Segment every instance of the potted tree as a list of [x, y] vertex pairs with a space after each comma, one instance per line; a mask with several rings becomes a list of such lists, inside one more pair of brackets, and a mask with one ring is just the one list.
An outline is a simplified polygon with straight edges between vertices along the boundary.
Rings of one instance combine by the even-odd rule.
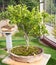
[[24, 33], [24, 37], [26, 41], [27, 45], [26, 46], [22, 46], [14, 47], [10, 52], [10, 57], [15, 60], [25, 62], [33, 62], [40, 59], [42, 56], [43, 50], [41, 48], [33, 46], [32, 48], [29, 44], [29, 35], [36, 36], [34, 37], [39, 37], [44, 34], [48, 32], [47, 31], [44, 23], [42, 23], [43, 16], [46, 20], [46, 18], [45, 14], [40, 13], [38, 7], [37, 8], [33, 8], [32, 11], [30, 11], [28, 10], [26, 5], [17, 5], [15, 6], [8, 6], [7, 10], [5, 12], [5, 17], [9, 19], [11, 24], [14, 24], [12, 23], [16, 24], [17, 24], [17, 25], [20, 31], [21, 29]]

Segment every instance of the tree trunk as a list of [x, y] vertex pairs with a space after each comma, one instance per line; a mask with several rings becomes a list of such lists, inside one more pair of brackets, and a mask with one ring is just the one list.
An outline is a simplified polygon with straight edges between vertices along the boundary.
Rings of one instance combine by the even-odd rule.
[[29, 38], [27, 33], [25, 33], [24, 37], [25, 37], [27, 45], [28, 48], [29, 45]]
[[24, 37], [26, 41], [27, 45], [27, 50], [29, 46], [29, 38], [27, 33], [26, 33], [24, 25], [23, 24], [21, 25], [24, 32]]

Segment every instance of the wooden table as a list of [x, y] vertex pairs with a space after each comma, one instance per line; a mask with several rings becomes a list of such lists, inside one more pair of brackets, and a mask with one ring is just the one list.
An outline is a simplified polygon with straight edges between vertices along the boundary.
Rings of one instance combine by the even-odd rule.
[[51, 56], [50, 54], [43, 54], [43, 57], [38, 61], [31, 63], [26, 63], [18, 62], [13, 60], [8, 56], [3, 59], [2, 62], [10, 65], [46, 65]]

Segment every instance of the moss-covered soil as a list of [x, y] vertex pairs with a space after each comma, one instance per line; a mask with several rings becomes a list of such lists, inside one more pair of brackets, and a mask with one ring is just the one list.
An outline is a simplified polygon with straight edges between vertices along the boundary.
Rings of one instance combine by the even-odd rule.
[[42, 49], [35, 46], [28, 46], [30, 47], [24, 46], [19, 46], [21, 47], [16, 47], [11, 50], [11, 52], [17, 55], [23, 56], [27, 56], [36, 55], [42, 53]]

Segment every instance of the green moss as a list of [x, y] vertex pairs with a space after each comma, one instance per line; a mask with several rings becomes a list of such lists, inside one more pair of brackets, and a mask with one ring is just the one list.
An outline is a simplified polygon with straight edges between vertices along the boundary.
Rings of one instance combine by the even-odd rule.
[[28, 49], [26, 46], [19, 46], [21, 47], [16, 47], [11, 50], [11, 52], [17, 55], [26, 56], [30, 55], [29, 56], [33, 55], [37, 55], [37, 54], [41, 53], [42, 50], [40, 48], [32, 46], [30, 47], [29, 45]]

